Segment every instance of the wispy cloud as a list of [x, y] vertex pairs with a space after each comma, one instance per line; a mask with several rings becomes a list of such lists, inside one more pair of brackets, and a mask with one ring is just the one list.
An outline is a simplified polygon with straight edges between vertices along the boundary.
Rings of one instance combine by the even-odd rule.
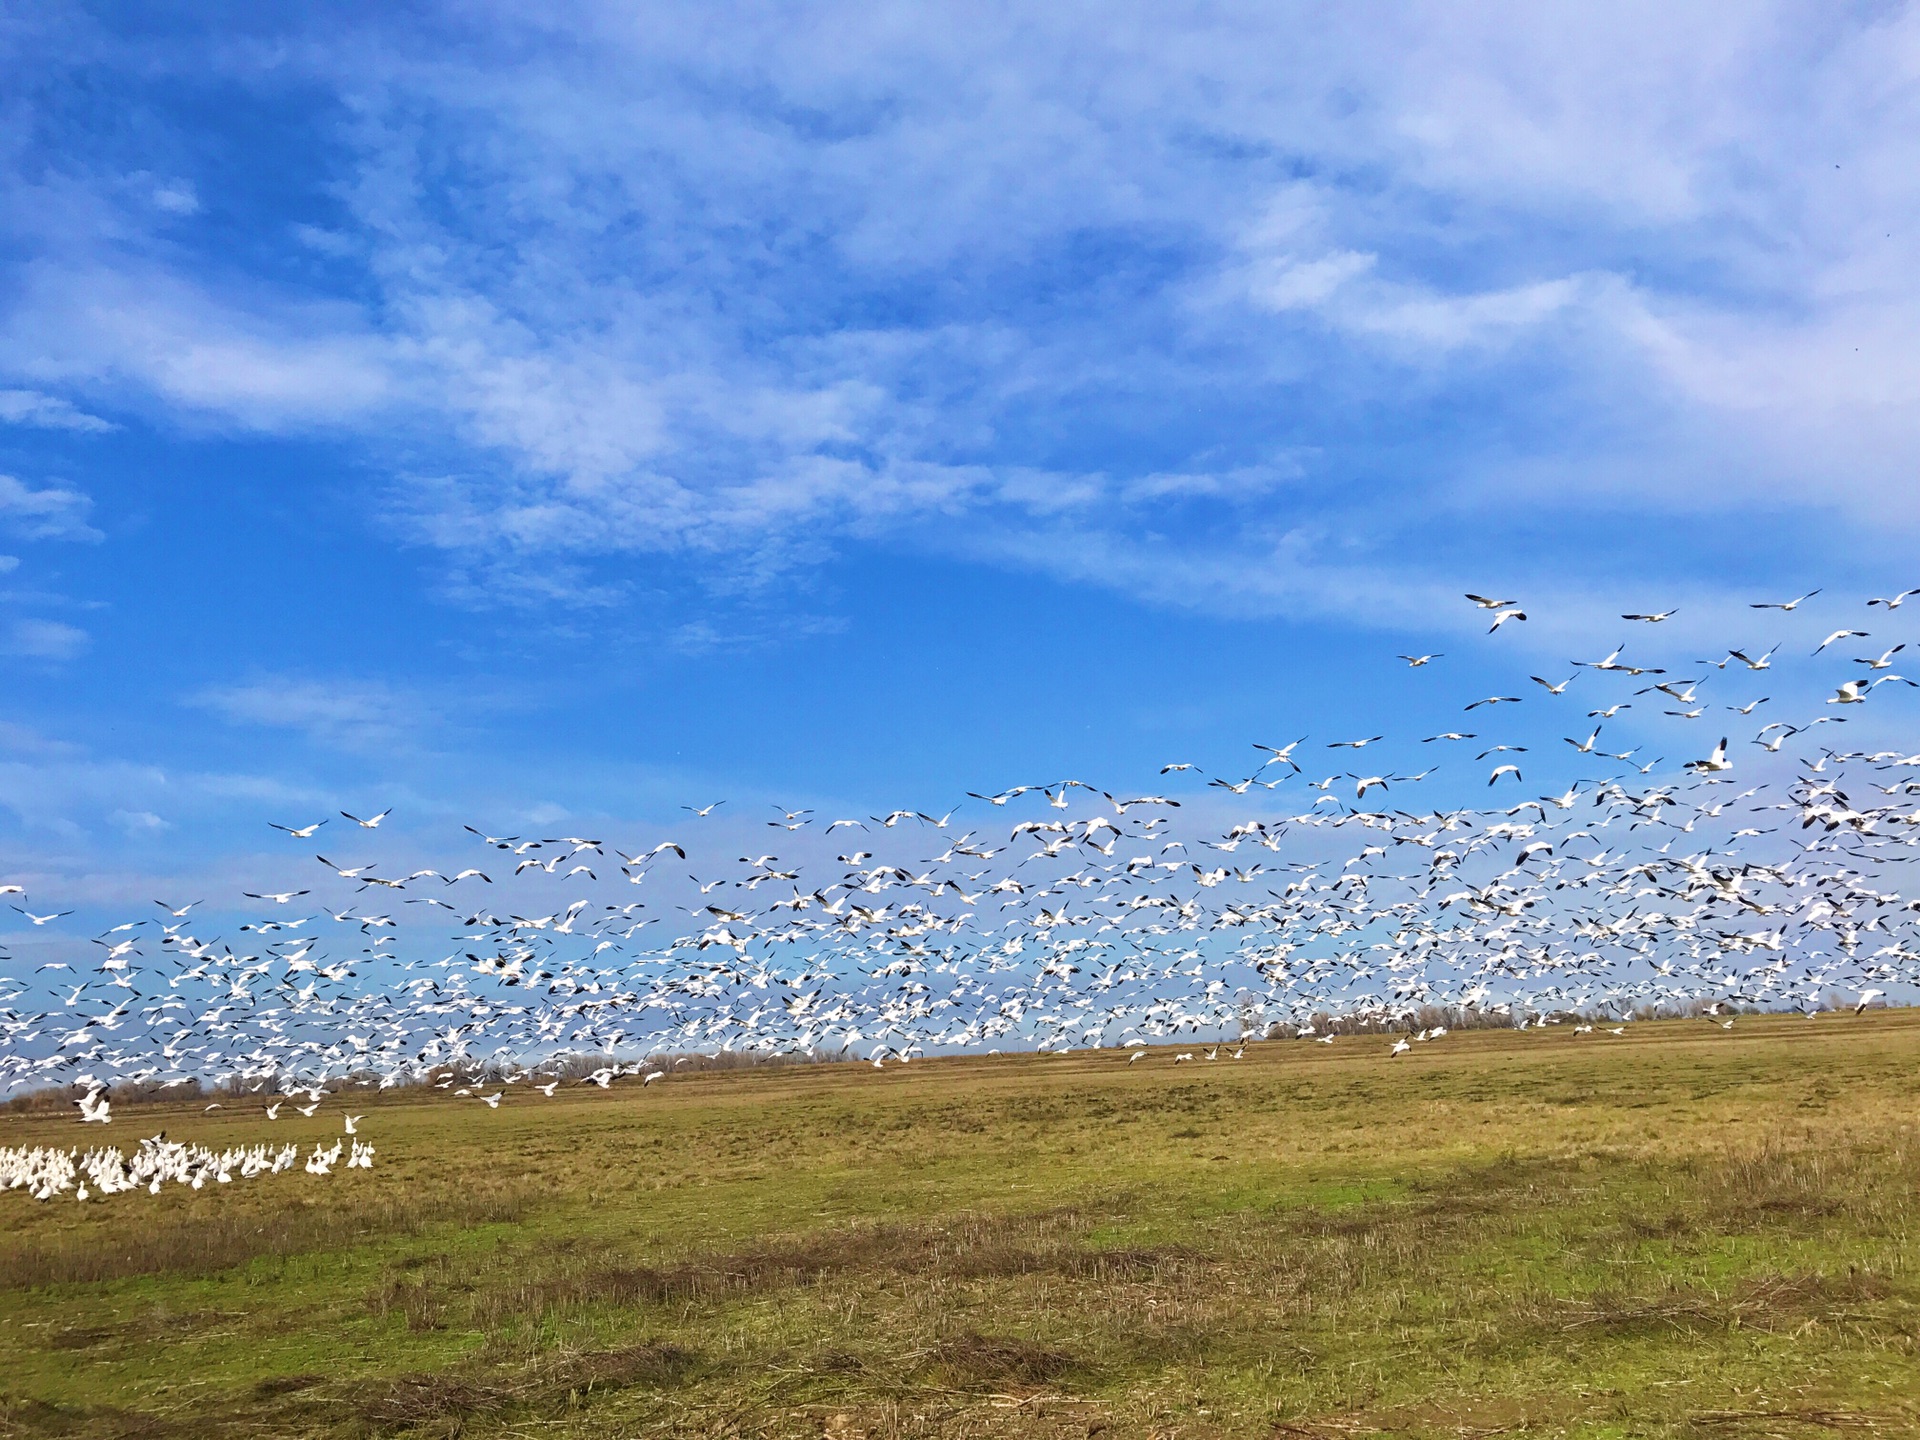
[[86, 631], [63, 622], [33, 618], [24, 618], [10, 621], [4, 629], [4, 645], [7, 652], [17, 656], [53, 661], [71, 660], [83, 652], [91, 642]]
[[32, 390], [10, 389], [0, 391], [0, 423], [92, 433], [103, 433], [116, 428], [109, 422], [80, 410], [69, 401]]
[[174, 767], [93, 753], [82, 744], [11, 722], [0, 722], [0, 815], [20, 827], [17, 833], [0, 833], [0, 873], [37, 894], [147, 905], [155, 895], [175, 892], [111, 853], [116, 841], [143, 844], [165, 833], [188, 837], [170, 862], [201, 872], [195, 886], [206, 884], [206, 868], [232, 834], [220, 835], [216, 824], [238, 817], [247, 832], [259, 829], [261, 814], [289, 806], [305, 810], [318, 802], [312, 787], [257, 773]]
[[118, 809], [109, 816], [109, 821], [127, 835], [136, 838], [153, 836], [174, 828], [170, 823], [151, 811]]
[[147, 261], [104, 258], [88, 265], [50, 258], [24, 266], [16, 299], [0, 324], [0, 370], [42, 383], [118, 390], [143, 409], [162, 404], [176, 423], [232, 425], [269, 432], [337, 425], [378, 410], [396, 391], [401, 360], [392, 341], [368, 332], [364, 318], [347, 305], [284, 295], [269, 288], [211, 293], [203, 284]]
[[210, 687], [191, 697], [189, 703], [234, 724], [297, 731], [320, 745], [358, 752], [422, 748], [438, 717], [435, 708], [420, 696], [383, 682], [340, 678], [326, 679], [286, 676], [262, 676], [239, 683]]
[[[294, 30], [288, 44], [156, 45], [141, 62], [182, 76], [239, 75], [269, 93], [290, 73], [338, 106], [311, 138], [329, 160], [328, 218], [287, 223], [303, 263], [249, 268], [215, 247], [220, 176], [13, 167], [14, 220], [26, 261], [0, 322], [0, 375], [16, 376], [20, 423], [83, 425], [66, 391], [191, 424], [346, 435], [392, 477], [395, 510], [465, 573], [595, 607], [619, 587], [542, 579], [557, 557], [669, 550], [815, 559], [849, 536], [938, 544], [955, 517], [1004, 529], [1008, 556], [1036, 522], [1109, 505], [1100, 527], [1146, 544], [1169, 528], [1217, 565], [1237, 564], [1247, 506], [1284, 532], [1330, 487], [1389, 516], [1484, 496], [1492, 473], [1536, 477], [1502, 496], [1517, 525], [1610, 492], [1643, 504], [1731, 507], [1754, 492], [1866, 522], [1920, 523], [1908, 476], [1920, 458], [1919, 272], [1909, 241], [1920, 198], [1905, 139], [1919, 123], [1920, 11], [1636, 5], [1571, 18], [1494, 0], [1462, 6], [1244, 7], [987, 16], [945, 8], [830, 5], [802, 26], [724, 5], [686, 14], [591, 3]], [[1398, 447], [1425, 424], [1417, 466]]]
[[0, 474], [0, 525], [29, 540], [60, 539], [98, 542], [104, 538], [101, 532], [86, 522], [93, 505], [91, 499], [79, 491], [56, 485], [35, 489], [12, 475]]

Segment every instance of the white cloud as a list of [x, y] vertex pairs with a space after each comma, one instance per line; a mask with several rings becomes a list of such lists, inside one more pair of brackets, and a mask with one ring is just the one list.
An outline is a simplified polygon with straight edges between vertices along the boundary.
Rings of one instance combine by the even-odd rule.
[[0, 523], [28, 539], [57, 539], [98, 541], [104, 538], [101, 532], [85, 522], [92, 505], [90, 498], [78, 491], [55, 486], [36, 490], [11, 475], [0, 474]]
[[156, 187], [151, 193], [152, 203], [158, 208], [170, 214], [185, 216], [197, 213], [201, 208], [195, 187], [189, 180], [175, 180]]
[[[847, 2], [793, 21], [723, 5], [687, 12], [592, 3], [492, 10], [485, 44], [454, 21], [308, 32], [292, 47], [188, 55], [269, 85], [294, 72], [342, 97], [341, 216], [275, 230], [352, 281], [327, 293], [243, 277], [224, 255], [185, 265], [152, 205], [197, 206], [191, 177], [142, 179], [145, 208], [65, 180], [13, 178], [14, 229], [39, 243], [0, 325], [0, 374], [142, 404], [189, 423], [358, 435], [392, 469], [440, 477], [401, 488], [418, 533], [476, 573], [568, 552], [681, 549], [817, 555], [838, 535], [937, 529], [958, 515], [1008, 515], [1016, 525], [1115, 499], [1290, 500], [1248, 457], [1294, 446], [1307, 468], [1346, 463], [1383, 499], [1408, 493], [1337, 427], [1524, 359], [1525, 377], [1475, 393], [1419, 483], [1423, 491], [1475, 498], [1490, 462], [1559, 478], [1512, 500], [1539, 512], [1582, 482], [1696, 503], [1755, 493], [1920, 521], [1906, 477], [1920, 461], [1920, 269], [1911, 252], [1920, 188], [1906, 139], [1920, 126], [1920, 10], [1629, 3], [1570, 16], [1512, 3], [1002, 11]], [[1155, 405], [1171, 417], [1135, 461], [1078, 455], [1075, 442]], [[1629, 420], [1630, 441], [1554, 423], [1567, 393]], [[1654, 483], [1628, 475], [1650, 435], [1665, 449]], [[1248, 450], [1216, 459], [1211, 404]], [[606, 586], [548, 587], [604, 601]]]
[[5, 650], [13, 655], [57, 661], [74, 658], [88, 646], [90, 638], [84, 630], [62, 622], [40, 619], [16, 619], [6, 627]]
[[13, 722], [0, 721], [0, 754], [26, 758], [47, 759], [71, 757], [80, 753], [80, 747], [69, 742], [45, 736], [30, 727]]
[[1538, 326], [1562, 314], [1580, 295], [1581, 287], [1578, 278], [1562, 278], [1490, 291], [1451, 295], [1426, 292], [1387, 294], [1347, 319], [1348, 325], [1420, 348], [1445, 351], [1478, 344], [1496, 343]]
[[[244, 815], [250, 829], [259, 824], [260, 813], [287, 807], [304, 810], [322, 802], [313, 789], [285, 779], [241, 773], [175, 770], [156, 764], [91, 755], [81, 746], [39, 735], [25, 727], [0, 725], [0, 810], [38, 836], [65, 836], [82, 849], [64, 857], [36, 843], [26, 844], [0, 835], [0, 869], [10, 874], [52, 868], [63, 872], [57, 886], [40, 887], [63, 894], [88, 891], [113, 878], [94, 869], [102, 860], [93, 838], [100, 823], [132, 837], [159, 832], [145, 817], [157, 817], [166, 826], [180, 825], [197, 850], [211, 839], [209, 830], [193, 823]], [[165, 891], [146, 890], [144, 879], [134, 893], [142, 904]]]
[[1248, 288], [1256, 302], [1278, 311], [1318, 308], [1326, 304], [1343, 285], [1374, 268], [1378, 256], [1351, 251], [1339, 251], [1309, 259], [1286, 254], [1272, 257], [1252, 269], [1248, 279]]
[[419, 697], [382, 682], [345, 679], [322, 680], [287, 676], [264, 676], [244, 682], [209, 688], [190, 698], [190, 703], [230, 722], [298, 731], [321, 745], [360, 752], [398, 748], [416, 749], [439, 719], [432, 706]]
[[1289, 459], [1280, 462], [1254, 466], [1235, 466], [1216, 471], [1158, 472], [1123, 482], [1117, 488], [1122, 498], [1134, 502], [1187, 498], [1211, 498], [1250, 502], [1302, 476], [1305, 467], [1297, 460]]
[[338, 423], [370, 413], [395, 395], [399, 359], [393, 342], [369, 333], [357, 312], [339, 303], [293, 300], [271, 292], [213, 294], [200, 284], [156, 267], [40, 261], [24, 268], [19, 298], [0, 324], [0, 370], [39, 381], [121, 387], [165, 403], [179, 420], [277, 431]]
[[0, 389], [0, 423], [95, 433], [103, 433], [117, 428], [111, 423], [81, 411], [67, 400], [30, 390]]

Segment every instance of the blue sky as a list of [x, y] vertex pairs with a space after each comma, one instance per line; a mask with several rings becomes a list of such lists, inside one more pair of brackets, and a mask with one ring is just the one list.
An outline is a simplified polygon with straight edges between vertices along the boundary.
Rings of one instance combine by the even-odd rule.
[[[688, 804], [942, 807], [975, 790], [1076, 775], [1113, 788], [1152, 785], [1166, 760], [1245, 767], [1250, 743], [1410, 726], [1628, 637], [1619, 610], [1680, 605], [1674, 647], [1770, 641], [1746, 605], [1828, 586], [1833, 629], [1872, 596], [1917, 583], [1920, 216], [1920, 16], [1904, 5], [1621, 5], [1544, 19], [1537, 6], [894, 7], [334, 6], [261, 17], [256, 7], [16, 6], [0, 24], [0, 606], [0, 866], [47, 904], [139, 902], [250, 869], [279, 821], [388, 804], [424, 846], [474, 824], [661, 830]], [[1463, 590], [1521, 597], [1532, 619], [1489, 639]], [[1444, 692], [1391, 659], [1406, 648], [1448, 652]], [[1561, 717], [1523, 713], [1501, 723], [1553, 745]]]

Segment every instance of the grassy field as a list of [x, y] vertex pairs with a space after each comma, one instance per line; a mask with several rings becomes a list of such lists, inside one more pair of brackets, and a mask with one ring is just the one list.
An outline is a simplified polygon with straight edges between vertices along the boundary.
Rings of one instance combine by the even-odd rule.
[[[1624, 1038], [1556, 1030], [1453, 1035], [1389, 1062], [1383, 1038], [1249, 1046], [1245, 1060], [1173, 1065], [1169, 1049], [1131, 1067], [1114, 1051], [684, 1076], [646, 1089], [514, 1097], [498, 1111], [437, 1097], [354, 1103], [380, 1153], [373, 1172], [275, 1178], [84, 1205], [0, 1193], [0, 1435], [870, 1436], [1793, 1436], [1920, 1433], [1920, 1013], [1635, 1025]], [[333, 1105], [311, 1120], [153, 1108], [117, 1113], [108, 1137], [124, 1147], [155, 1129], [210, 1144], [332, 1137], [340, 1127]], [[0, 1144], [99, 1142], [102, 1128], [24, 1116], [0, 1124]]]

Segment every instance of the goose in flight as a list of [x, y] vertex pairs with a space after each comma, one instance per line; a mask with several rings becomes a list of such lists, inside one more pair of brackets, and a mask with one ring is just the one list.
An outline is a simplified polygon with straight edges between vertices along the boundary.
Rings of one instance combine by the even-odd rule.
[[1494, 599], [1470, 593], [1466, 593], [1465, 598], [1484, 610], [1495, 611], [1516, 605], [1516, 601], [1509, 599]]
[[1677, 613], [1677, 607], [1663, 612], [1642, 614], [1638, 613], [1623, 614], [1621, 618], [1630, 621], [1650, 623], [1662, 623]]
[[1538, 676], [1529, 676], [1534, 682], [1544, 687], [1552, 695], [1557, 696], [1562, 695], [1575, 678], [1570, 676], [1568, 680], [1555, 685]]
[[1292, 759], [1292, 752], [1304, 741], [1305, 736], [1283, 747], [1275, 747], [1257, 742], [1253, 742], [1253, 748], [1269, 752], [1270, 758], [1263, 764], [1285, 763], [1291, 765], [1296, 772], [1301, 768]]
[[1867, 666], [1871, 670], [1882, 670], [1890, 668], [1892, 661], [1892, 656], [1903, 650], [1905, 646], [1904, 642], [1892, 647], [1876, 658], [1856, 657], [1855, 663]]
[[1493, 622], [1487, 633], [1491, 634], [1496, 631], [1509, 621], [1525, 621], [1529, 618], [1524, 611], [1519, 609], [1505, 609], [1497, 612]]
[[154, 903], [162, 908], [173, 918], [180, 919], [185, 918], [189, 911], [202, 901], [191, 902], [187, 905], [176, 909], [171, 908], [164, 902], [156, 900]]
[[1621, 645], [1599, 662], [1586, 662], [1576, 661], [1570, 662], [1578, 666], [1612, 672], [1624, 673], [1632, 677], [1636, 677], [1646, 674], [1665, 674], [1664, 668], [1650, 667], [1638, 667], [1621, 664], [1618, 658], [1625, 648]]
[[1822, 592], [1819, 588], [1816, 589], [1787, 602], [1758, 602], [1750, 603], [1750, 608], [1763, 609], [1778, 609], [1784, 612], [1791, 612], [1805, 601]]
[[292, 899], [307, 895], [311, 891], [303, 889], [290, 892], [269, 893], [265, 894], [250, 892], [242, 892], [245, 898], [264, 900], [283, 905], [289, 903]]
[[1444, 658], [1444, 652], [1433, 654], [1425, 654], [1416, 656], [1403, 654], [1396, 657], [1406, 662], [1410, 668], [1418, 668], [1429, 664], [1439, 658]]
[[1829, 705], [1862, 703], [1878, 682], [1861, 679], [1847, 681], [1839, 686], [1834, 696], [1824, 702]]
[[1731, 769], [1732, 765], [1726, 755], [1727, 739], [1723, 736], [1710, 756], [1703, 760], [1689, 762], [1683, 767], [1690, 773], [1697, 775], [1715, 773]]
[[363, 828], [376, 829], [392, 812], [391, 807], [369, 818], [363, 819], [353, 816], [347, 812], [339, 812], [343, 818], [347, 818]]
[[1906, 599], [1920, 593], [1920, 588], [1905, 590], [1890, 598], [1877, 598], [1869, 599], [1867, 603], [1869, 607], [1878, 606], [1884, 606], [1890, 611], [1897, 609]]
[[1578, 753], [1585, 754], [1593, 754], [1602, 727], [1597, 727], [1583, 743], [1563, 736], [1566, 743], [1575, 748]]
[[727, 802], [723, 800], [714, 802], [702, 808], [698, 808], [684, 804], [679, 807], [688, 810], [698, 818], [704, 818], [711, 814], [718, 807]]
[[[970, 798], [984, 800], [996, 806], [1003, 806], [1012, 800], [1038, 787], [1026, 785], [1013, 787], [996, 795], [987, 795], [976, 792], [966, 792]], [[1190, 764], [1178, 764], [1162, 767], [1160, 773], [1164, 774], [1172, 770], [1183, 770], [1196, 768]]]
[[1488, 780], [1488, 786], [1492, 786], [1503, 774], [1511, 773], [1517, 782], [1523, 778], [1517, 765], [1509, 763], [1495, 768]]
[[1467, 732], [1444, 732], [1436, 735], [1424, 738], [1421, 743], [1432, 743], [1436, 741], [1458, 741], [1478, 738], [1475, 733]]
[[1820, 644], [1812, 654], [1817, 655], [1836, 641], [1843, 638], [1868, 638], [1869, 632], [1860, 631], [1851, 629], [1840, 629], [1832, 633], [1824, 640]]
[[1665, 694], [1675, 701], [1682, 704], [1692, 704], [1697, 703], [1695, 692], [1700, 681], [1663, 681], [1635, 692], [1636, 696], [1656, 692]]
[[17, 906], [11, 906], [16, 912], [21, 914], [31, 923], [36, 926], [43, 926], [58, 918], [62, 918], [75, 912], [57, 912], [43, 916], [33, 914]]
[[1359, 740], [1336, 742], [1329, 742], [1327, 748], [1351, 748], [1358, 750], [1385, 737], [1377, 735]]
[[290, 827], [273, 822], [269, 822], [270, 827], [284, 832], [294, 838], [306, 839], [312, 837], [320, 827], [329, 822], [326, 818], [300, 828]]
[[1491, 696], [1470, 703], [1463, 708], [1469, 712], [1479, 707], [1495, 705], [1502, 703], [1520, 703], [1520, 697]]

